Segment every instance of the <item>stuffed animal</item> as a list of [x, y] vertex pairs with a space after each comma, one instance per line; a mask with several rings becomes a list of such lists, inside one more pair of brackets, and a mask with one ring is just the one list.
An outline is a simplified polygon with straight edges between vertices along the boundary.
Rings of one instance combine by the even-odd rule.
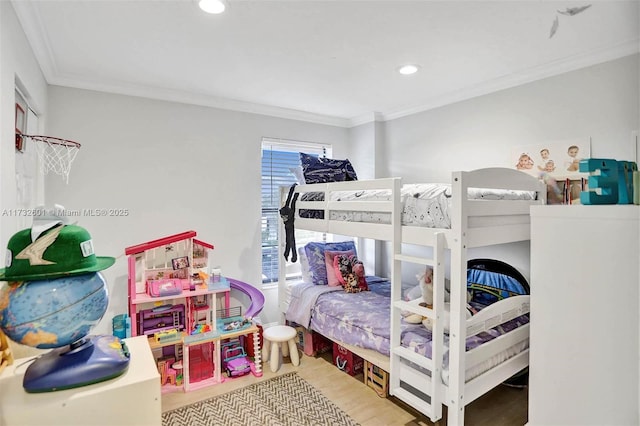
[[344, 277], [345, 283], [343, 286], [346, 292], [351, 293], [360, 291], [358, 287], [358, 278], [355, 273], [349, 273]]
[[[427, 266], [424, 272], [416, 275], [418, 281], [418, 285], [408, 292], [405, 298], [408, 301], [414, 300], [420, 298], [421, 300], [420, 305], [431, 309], [433, 305], [433, 268], [428, 266]], [[404, 310], [401, 314], [406, 322], [414, 324], [418, 324], [427, 318], [421, 315], [412, 313]], [[445, 300], [449, 300], [449, 295], [445, 288]]]
[[[443, 319], [444, 332], [449, 335], [450, 323], [450, 303], [445, 301]], [[432, 320], [426, 317], [423, 317], [422, 323], [424, 327], [431, 331], [433, 327], [433, 323]], [[466, 315], [466, 320], [472, 317], [474, 311], [472, 307], [467, 304]]]
[[[405, 322], [413, 324], [418, 324], [420, 323], [427, 318], [419, 314], [412, 313], [408, 311], [402, 311], [401, 314]], [[421, 301], [420, 306], [427, 307], [426, 303]]]
[[[418, 282], [418, 286], [408, 292], [406, 299], [408, 301], [414, 300], [418, 297], [414, 297], [419, 287], [420, 291], [419, 296], [422, 300], [418, 305], [432, 309], [433, 305], [433, 267], [427, 266], [424, 272], [416, 275]], [[432, 320], [421, 315], [412, 313], [404, 310], [401, 314], [405, 322], [415, 324], [422, 323], [427, 329], [432, 330]], [[445, 333], [449, 333], [450, 301], [450, 294], [446, 287], [450, 287], [450, 282], [445, 277], [445, 292], [444, 297], [445, 301], [444, 312], [444, 317], [443, 317]], [[474, 309], [467, 305], [467, 320], [472, 314]], [[471, 298], [471, 293], [467, 292], [467, 304]]]
[[368, 286], [365, 279], [365, 273], [363, 263], [354, 255], [348, 255], [336, 255], [334, 258], [334, 266], [336, 273], [336, 277], [346, 292], [350, 293], [354, 293], [362, 291], [368, 291]]
[[[421, 274], [416, 275], [421, 291], [422, 299], [427, 305], [427, 307], [431, 308], [433, 304], [433, 267], [427, 266], [424, 272]], [[449, 280], [445, 279], [445, 302], [448, 302], [450, 299], [450, 294], [446, 287], [450, 287]]]
[[285, 230], [285, 240], [286, 242], [284, 254], [284, 258], [288, 261], [289, 253], [291, 253], [291, 262], [294, 263], [297, 261], [297, 253], [295, 239], [295, 231], [294, 227], [295, 213], [295, 205], [299, 195], [299, 193], [294, 193], [296, 184], [294, 183], [290, 189], [284, 206], [280, 208], [279, 212], [284, 224]]

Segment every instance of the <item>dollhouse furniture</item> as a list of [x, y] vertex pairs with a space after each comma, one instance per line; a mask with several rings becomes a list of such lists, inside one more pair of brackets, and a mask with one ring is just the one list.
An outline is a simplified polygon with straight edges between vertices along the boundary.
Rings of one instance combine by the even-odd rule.
[[123, 339], [130, 352], [130, 363], [127, 371], [115, 379], [72, 389], [41, 393], [28, 393], [24, 391], [22, 384], [24, 374], [31, 360], [30, 358], [17, 359], [0, 374], [0, 425], [29, 425], [38, 426], [44, 424], [91, 426], [111, 425], [116, 426], [161, 425], [161, 394], [159, 374], [146, 337], [140, 336]]
[[[185, 392], [200, 389], [213, 384], [221, 383], [225, 380], [222, 374], [222, 369], [218, 367], [222, 365], [221, 345], [223, 340], [229, 340], [236, 339], [242, 336], [254, 336], [254, 342], [256, 341], [259, 330], [253, 322], [250, 326], [239, 331], [221, 334], [216, 331], [205, 333], [201, 336], [185, 336], [182, 343], [183, 353], [183, 365], [182, 363], [184, 377], [183, 384]], [[213, 375], [206, 378], [199, 377], [200, 380], [195, 382], [189, 379], [189, 371], [197, 371], [191, 369], [191, 362], [195, 361], [200, 363], [202, 354], [198, 352], [195, 358], [191, 356], [191, 350], [200, 351], [200, 345], [211, 342], [213, 345]], [[261, 364], [261, 359], [258, 351], [255, 358], [253, 374], [258, 377], [262, 375]], [[196, 368], [203, 368], [201, 366]]]
[[639, 310], [640, 207], [636, 205], [575, 205], [571, 206], [537, 206], [531, 208], [531, 303], [529, 407], [528, 424], [532, 426], [553, 424], [572, 425], [640, 425], [639, 395]]
[[161, 385], [168, 384], [176, 385], [176, 379], [177, 373], [175, 369], [171, 368], [173, 362], [168, 360], [158, 361], [157, 365], [160, 375], [160, 379]]
[[153, 308], [141, 310], [138, 314], [139, 323], [138, 328], [138, 334], [145, 334], [143, 335], [156, 334], [170, 330], [181, 331], [185, 329], [185, 308], [184, 304], [174, 304], [176, 305], [165, 304]]
[[270, 362], [270, 368], [272, 372], [278, 371], [280, 364], [280, 360], [281, 356], [290, 356], [293, 365], [297, 367], [300, 363], [299, 355], [297, 349], [296, 341], [297, 333], [295, 328], [285, 325], [279, 325], [267, 328], [263, 331], [264, 347], [264, 360]]

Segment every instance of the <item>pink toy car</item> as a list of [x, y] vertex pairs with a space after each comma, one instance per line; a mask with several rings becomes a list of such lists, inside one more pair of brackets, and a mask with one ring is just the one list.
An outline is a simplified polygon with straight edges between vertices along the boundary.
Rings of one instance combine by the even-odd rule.
[[239, 345], [234, 346], [227, 346], [223, 348], [223, 368], [226, 370], [228, 377], [235, 377], [245, 375], [251, 371], [251, 363], [248, 358], [243, 347]]

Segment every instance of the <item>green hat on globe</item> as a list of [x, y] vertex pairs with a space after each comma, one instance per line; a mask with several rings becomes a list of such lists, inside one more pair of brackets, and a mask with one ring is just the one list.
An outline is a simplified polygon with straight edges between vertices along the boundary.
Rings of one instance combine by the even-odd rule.
[[0, 270], [0, 281], [23, 281], [49, 279], [100, 271], [112, 266], [115, 262], [115, 257], [97, 257], [94, 252], [91, 236], [85, 229], [79, 226], [61, 224], [44, 231], [32, 241], [32, 229], [21, 230], [12, 236], [8, 243], [6, 257], [6, 267]]

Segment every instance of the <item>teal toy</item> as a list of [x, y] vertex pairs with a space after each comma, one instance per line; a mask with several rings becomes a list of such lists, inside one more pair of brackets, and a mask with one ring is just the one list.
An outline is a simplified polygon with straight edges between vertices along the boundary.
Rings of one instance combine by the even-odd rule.
[[617, 204], [619, 194], [619, 178], [618, 161], [611, 159], [592, 159], [581, 160], [579, 164], [579, 171], [585, 173], [587, 172], [591, 174], [588, 179], [588, 184], [589, 190], [581, 192], [580, 197], [581, 204]]
[[637, 171], [637, 165], [635, 162], [625, 161], [618, 161], [619, 178], [618, 185], [619, 189], [618, 194], [618, 204], [634, 204], [634, 199], [633, 171]]

